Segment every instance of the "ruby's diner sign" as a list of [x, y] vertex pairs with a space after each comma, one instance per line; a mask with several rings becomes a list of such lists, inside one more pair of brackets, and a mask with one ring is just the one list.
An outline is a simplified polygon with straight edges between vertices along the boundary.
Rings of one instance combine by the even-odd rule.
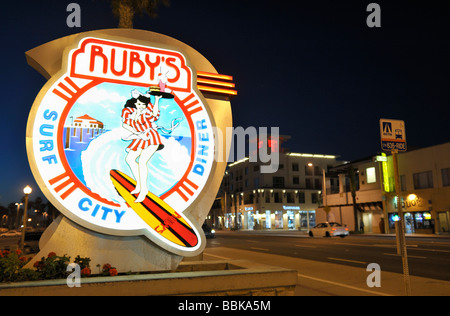
[[62, 69], [49, 80], [37, 97], [31, 110], [27, 128], [27, 150], [32, 171], [41, 189], [49, 200], [66, 216], [80, 225], [103, 234], [126, 236], [143, 235], [170, 252], [184, 256], [195, 256], [204, 249], [204, 237], [199, 220], [203, 215], [196, 214], [199, 202], [212, 180], [217, 164], [214, 159], [215, 146], [212, 129], [216, 126], [214, 115], [200, 90], [197, 76], [209, 77], [208, 92], [221, 94], [220, 83], [214, 84], [215, 73], [198, 73], [182, 50], [170, 45], [90, 36], [80, 36], [65, 52], [62, 59]]

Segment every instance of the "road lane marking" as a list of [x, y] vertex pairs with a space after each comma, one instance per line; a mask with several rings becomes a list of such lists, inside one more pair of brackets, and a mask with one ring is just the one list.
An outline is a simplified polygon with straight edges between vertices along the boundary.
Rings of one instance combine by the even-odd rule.
[[437, 252], [450, 253], [450, 250], [446, 250], [432, 249], [417, 249], [423, 251]]
[[[394, 244], [374, 244], [371, 246], [378, 247], [394, 248], [398, 247]], [[405, 245], [408, 247], [414, 248], [418, 248], [420, 246], [418, 245]]]
[[[418, 256], [407, 254], [407, 257], [410, 258], [424, 259], [428, 259], [426, 258], [428, 257]], [[400, 257], [401, 255], [389, 253], [383, 253], [383, 255], [394, 256], [398, 256]]]
[[448, 242], [435, 241], [437, 242], [434, 241], [429, 242], [437, 246], [443, 245], [442, 246], [450, 245], [450, 243]]
[[316, 281], [333, 285], [351, 289], [358, 291], [364, 292], [375, 295], [386, 296], [395, 296], [390, 294], [379, 292], [363, 289], [356, 287], [340, 283], [313, 277], [301, 274], [297, 274], [298, 277], [303, 278], [304, 278]]
[[269, 249], [263, 248], [254, 247], [250, 247], [250, 249], [258, 250], [265, 251], [271, 251]]
[[295, 245], [296, 247], [309, 248], [317, 248], [317, 246], [305, 245]]
[[336, 242], [332, 244], [335, 245], [347, 245], [356, 246], [365, 247], [369, 245], [361, 244], [352, 243], [344, 242]]
[[215, 255], [207, 253], [205, 253], [203, 254], [209, 256], [224, 260], [231, 260], [233, 259], [221, 256]]
[[327, 259], [331, 260], [340, 261], [354, 263], [363, 264], [365, 265], [369, 263], [366, 262], [358, 261], [354, 260], [350, 260], [346, 259], [336, 258], [328, 257]]

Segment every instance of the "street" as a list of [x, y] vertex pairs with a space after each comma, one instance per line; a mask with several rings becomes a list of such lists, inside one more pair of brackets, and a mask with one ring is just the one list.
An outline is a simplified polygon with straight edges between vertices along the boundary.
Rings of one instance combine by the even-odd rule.
[[[383, 285], [379, 290], [380, 294], [403, 295], [403, 274], [401, 257], [396, 254], [396, 242], [394, 237], [386, 237], [350, 236], [346, 238], [311, 238], [303, 235], [286, 232], [275, 234], [266, 233], [219, 231], [214, 239], [208, 239], [204, 260], [237, 259], [243, 259], [298, 270], [299, 283], [304, 285], [313, 282], [312, 287], [295, 290], [298, 295], [350, 295], [373, 294], [378, 293], [378, 289], [369, 289], [366, 284], [366, 279], [369, 274], [366, 270], [369, 263], [376, 263], [381, 266]], [[432, 284], [436, 295], [450, 295], [450, 239], [428, 237], [424, 238], [407, 238], [407, 250], [410, 275], [413, 280], [413, 295], [427, 295], [430, 290], [418, 285], [423, 283]], [[338, 285], [354, 291], [349, 294], [332, 291], [320, 292], [318, 282], [329, 285]], [[355, 283], [360, 286], [354, 288]]]
[[0, 238], [0, 250], [4, 250], [4, 249], [13, 251], [16, 249], [17, 249], [20, 238], [21, 237], [15, 236], [17, 237], [4, 237]]

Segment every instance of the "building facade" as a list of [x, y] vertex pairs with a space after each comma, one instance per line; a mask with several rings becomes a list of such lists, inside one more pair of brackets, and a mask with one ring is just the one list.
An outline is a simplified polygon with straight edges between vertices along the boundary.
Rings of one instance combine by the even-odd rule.
[[105, 125], [101, 122], [93, 118], [86, 114], [85, 115], [78, 117], [73, 120], [73, 127], [96, 129], [103, 129]]
[[[326, 177], [327, 190], [323, 198], [325, 207], [319, 207], [316, 212], [318, 221], [337, 221], [346, 225], [352, 230], [358, 230], [367, 233], [394, 233], [398, 212], [392, 156], [383, 154], [332, 168]], [[450, 229], [450, 143], [443, 144], [409, 151], [398, 155], [398, 159], [400, 182], [400, 196], [405, 225], [406, 233], [427, 234], [433, 234], [448, 233]], [[355, 182], [354, 189], [355, 197], [353, 202], [350, 168], [353, 168]], [[332, 187], [332, 181], [339, 184]]]
[[[75, 118], [70, 125], [65, 125], [63, 134], [64, 144], [64, 148], [68, 150], [79, 148], [80, 146], [84, 148], [89, 144], [91, 140], [97, 137], [106, 131], [104, 123], [100, 122], [86, 114]], [[87, 144], [85, 146], [81, 144]]]
[[342, 163], [337, 161], [334, 155], [307, 154], [284, 152], [280, 152], [278, 170], [274, 173], [261, 173], [261, 162], [250, 162], [248, 158], [243, 159], [229, 165], [223, 181], [219, 199], [221, 203], [216, 203], [211, 212], [214, 226], [229, 229], [264, 230], [279, 229], [308, 230], [309, 226], [314, 226], [316, 221], [316, 208], [320, 205], [324, 170]]

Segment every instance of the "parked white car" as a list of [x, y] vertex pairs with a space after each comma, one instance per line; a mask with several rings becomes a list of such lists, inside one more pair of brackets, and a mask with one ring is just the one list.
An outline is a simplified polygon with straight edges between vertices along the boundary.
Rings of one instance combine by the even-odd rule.
[[21, 236], [21, 232], [13, 231], [8, 231], [8, 232], [1, 234], [0, 237], [4, 238], [5, 237], [12, 237]]
[[342, 238], [343, 238], [349, 235], [349, 229], [336, 222], [323, 222], [325, 223], [320, 223], [313, 228], [309, 230], [309, 236], [312, 237], [316, 236], [319, 237], [329, 237], [338, 236]]

